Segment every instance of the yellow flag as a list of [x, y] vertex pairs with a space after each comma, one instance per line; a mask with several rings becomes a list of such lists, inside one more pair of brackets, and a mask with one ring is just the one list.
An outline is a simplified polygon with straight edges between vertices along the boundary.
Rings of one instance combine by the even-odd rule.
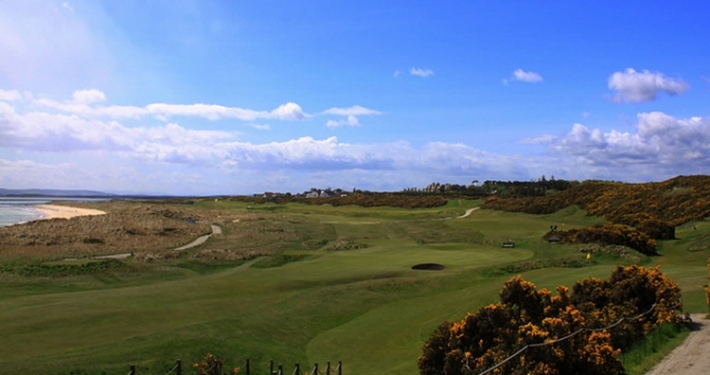
[[588, 253], [586, 257], [587, 260], [590, 260], [592, 258], [592, 254], [590, 253]]

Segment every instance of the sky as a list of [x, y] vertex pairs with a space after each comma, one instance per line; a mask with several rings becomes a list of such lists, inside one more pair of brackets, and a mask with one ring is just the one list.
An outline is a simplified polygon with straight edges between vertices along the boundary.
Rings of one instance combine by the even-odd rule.
[[426, 186], [431, 182], [469, 184], [474, 180], [536, 180], [542, 176], [575, 180], [598, 179], [631, 182], [661, 181], [679, 175], [707, 174], [710, 167], [710, 2], [701, 1], [484, 1], [349, 1], [57, 0], [0, 0], [0, 188], [90, 189], [109, 192], [190, 195], [231, 195], [264, 192], [302, 192], [314, 187], [390, 191]]

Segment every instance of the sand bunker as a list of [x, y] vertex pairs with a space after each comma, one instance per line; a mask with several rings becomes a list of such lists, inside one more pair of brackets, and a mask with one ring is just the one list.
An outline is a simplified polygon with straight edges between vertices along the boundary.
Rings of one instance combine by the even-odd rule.
[[419, 264], [412, 267], [413, 270], [420, 270], [435, 271], [444, 270], [445, 266], [439, 264], [433, 263], [425, 263], [423, 264]]

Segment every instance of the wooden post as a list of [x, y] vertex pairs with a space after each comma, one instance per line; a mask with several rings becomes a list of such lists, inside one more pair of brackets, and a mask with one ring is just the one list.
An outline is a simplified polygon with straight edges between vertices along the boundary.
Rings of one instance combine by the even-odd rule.
[[331, 365], [330, 366], [330, 361], [328, 361], [327, 364], [326, 371], [326, 375], [330, 375]]
[[342, 362], [340, 361], [338, 361], [338, 375], [342, 375]]
[[129, 375], [136, 375], [136, 366], [134, 365], [130, 365], [130, 368]]
[[319, 370], [318, 369], [318, 363], [316, 363], [314, 364], [314, 368], [312, 374], [313, 375], [318, 375]]
[[181, 359], [178, 359], [176, 365], [176, 375], [182, 375], [182, 371], [181, 366], [182, 368]]
[[251, 360], [247, 359], [245, 365], [245, 367], [246, 375], [250, 375], [250, 361]]
[[279, 364], [278, 369], [278, 375], [283, 375], [283, 365], [281, 364]]
[[297, 375], [301, 375], [300, 370], [300, 365], [299, 363], [295, 363], [295, 374]]
[[273, 360], [270, 360], [270, 375], [274, 375], [274, 364]]

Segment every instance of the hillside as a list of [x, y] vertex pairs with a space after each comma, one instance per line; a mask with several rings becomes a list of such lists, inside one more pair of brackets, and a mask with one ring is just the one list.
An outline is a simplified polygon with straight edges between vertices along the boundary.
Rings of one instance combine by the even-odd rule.
[[636, 226], [641, 223], [655, 220], [675, 226], [694, 220], [701, 220], [710, 215], [710, 176], [700, 175], [696, 176], [679, 176], [663, 182], [634, 184], [598, 181], [586, 181], [567, 190], [554, 194], [541, 197], [492, 197], [486, 200], [484, 208], [515, 212], [521, 212], [533, 214], [549, 214], [569, 206], [576, 205], [587, 211], [588, 215], [601, 216], [614, 223]]
[[544, 237], [549, 240], [556, 240], [566, 243], [595, 243], [627, 245], [649, 255], [655, 253], [655, 240], [674, 239], [676, 226], [710, 216], [710, 176], [680, 176], [663, 182], [635, 184], [612, 182], [587, 181], [560, 192], [540, 197], [491, 197], [486, 200], [484, 208], [513, 212], [520, 212], [532, 214], [549, 214], [570, 206], [577, 206], [586, 211], [588, 215], [603, 217], [612, 224], [596, 226], [579, 230], [549, 233]]

